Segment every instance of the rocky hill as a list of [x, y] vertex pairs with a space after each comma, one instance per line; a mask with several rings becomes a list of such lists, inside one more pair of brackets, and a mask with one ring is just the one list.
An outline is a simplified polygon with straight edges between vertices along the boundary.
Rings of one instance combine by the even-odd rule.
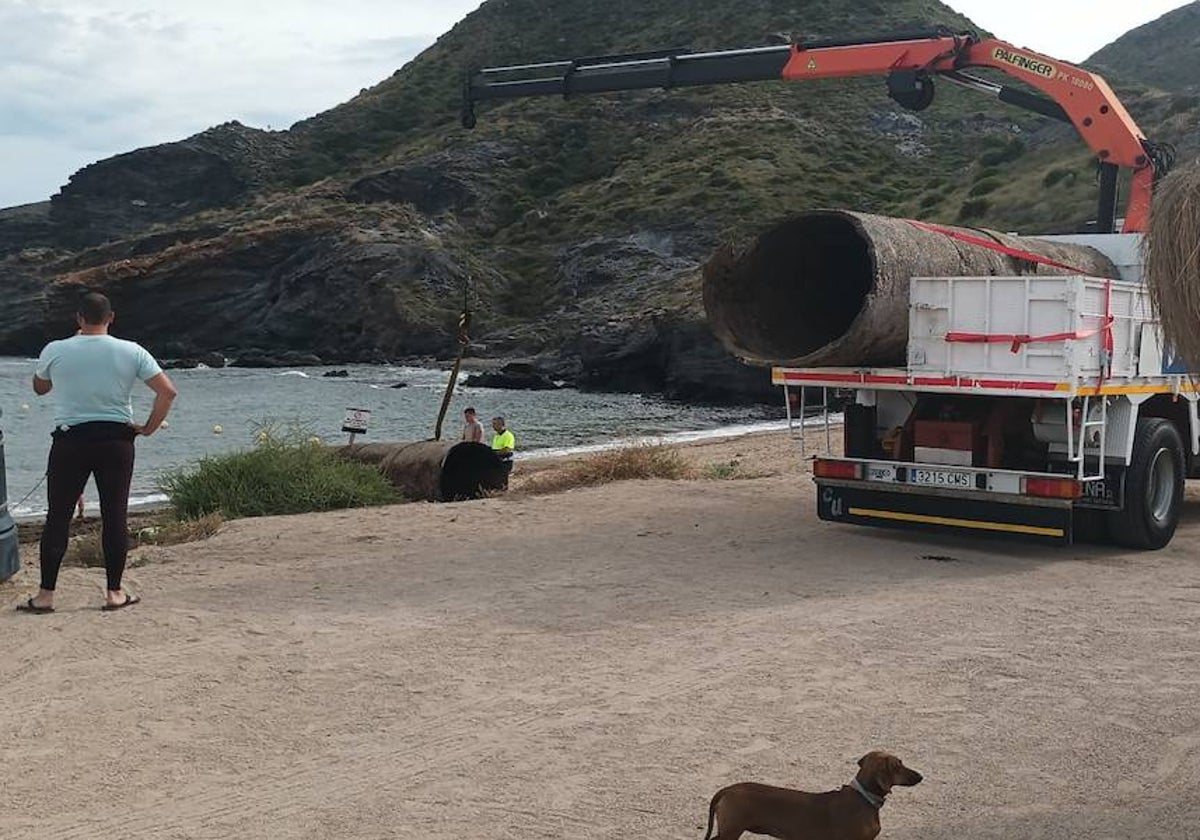
[[1132, 30], [1099, 51], [1088, 60], [1088, 64], [1117, 80], [1142, 83], [1170, 91], [1200, 94], [1200, 0], [1196, 0], [1170, 12], [1155, 20]]
[[[498, 358], [533, 357], [555, 374], [589, 387], [659, 391], [687, 399], [736, 400], [772, 398], [764, 370], [745, 368], [726, 355], [704, 326], [696, 270], [715, 245], [798, 209], [829, 206], [1030, 231], [1075, 229], [1094, 212], [1094, 166], [1087, 149], [1062, 127], [945, 85], [930, 110], [909, 114], [887, 98], [880, 79], [802, 84], [764, 83], [580, 98], [527, 100], [481, 109], [478, 129], [458, 126], [461, 74], [469, 66], [664, 47], [752, 46], [803, 37], [868, 35], [937, 23], [967, 29], [971, 23], [934, 0], [751, 0], [738, 4], [701, 0], [683, 6], [670, 0], [490, 0], [397, 73], [343, 105], [277, 133], [228, 124], [179, 142], [133, 152], [87, 166], [48, 203], [0, 212], [0, 283], [9, 305], [0, 310], [0, 353], [28, 353], [68, 328], [71, 300], [81, 284], [100, 286], [114, 297], [122, 330], [164, 356], [304, 352], [334, 362], [449, 354], [465, 291], [475, 312], [474, 354]], [[1188, 149], [1199, 109], [1180, 95], [1133, 87], [1122, 90], [1140, 121]]]

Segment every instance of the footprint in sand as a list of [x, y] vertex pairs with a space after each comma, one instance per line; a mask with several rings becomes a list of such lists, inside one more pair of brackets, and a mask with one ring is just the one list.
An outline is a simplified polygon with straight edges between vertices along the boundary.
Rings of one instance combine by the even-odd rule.
[[745, 755], [749, 755], [767, 751], [772, 749], [776, 746], [773, 741], [763, 738], [756, 738], [748, 744], [734, 750], [734, 754]]
[[1189, 734], [1174, 737], [1169, 740], [1166, 749], [1155, 770], [1156, 776], [1162, 780], [1182, 777], [1189, 774], [1188, 770], [1197, 769], [1197, 751], [1200, 747], [1200, 735]]

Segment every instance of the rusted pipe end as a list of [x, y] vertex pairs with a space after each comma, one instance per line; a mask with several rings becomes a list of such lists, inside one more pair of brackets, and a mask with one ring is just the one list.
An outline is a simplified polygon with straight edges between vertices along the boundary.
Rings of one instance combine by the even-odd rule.
[[704, 268], [704, 304], [714, 332], [728, 346], [750, 360], [787, 359], [809, 355], [844, 335], [865, 305], [867, 296], [875, 286], [876, 270], [872, 242], [855, 215], [839, 211], [822, 211], [790, 217], [771, 228], [740, 254], [730, 247], [720, 250]]

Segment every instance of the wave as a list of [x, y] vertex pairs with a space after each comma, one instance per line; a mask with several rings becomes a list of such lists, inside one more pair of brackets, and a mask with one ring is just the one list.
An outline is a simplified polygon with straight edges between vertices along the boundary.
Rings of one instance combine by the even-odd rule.
[[[656, 435], [646, 435], [616, 439], [606, 443], [558, 447], [530, 450], [524, 453], [517, 453], [516, 460], [533, 460], [595, 453], [633, 446], [678, 444], [702, 441], [713, 441], [759, 433], [785, 431], [790, 427], [787, 420], [725, 426], [705, 430], [673, 432]], [[806, 428], [820, 427], [825, 421], [820, 416], [807, 418], [802, 425]], [[842, 414], [829, 414], [830, 425], [842, 424]]]
[[[165, 507], [169, 500], [165, 494], [159, 493], [146, 493], [138, 495], [131, 495], [129, 503], [129, 510], [145, 511]], [[20, 521], [43, 518], [47, 512], [44, 507], [24, 506], [12, 507], [10, 512], [15, 520]], [[85, 502], [85, 511], [88, 516], [99, 516], [98, 500], [90, 499]]]

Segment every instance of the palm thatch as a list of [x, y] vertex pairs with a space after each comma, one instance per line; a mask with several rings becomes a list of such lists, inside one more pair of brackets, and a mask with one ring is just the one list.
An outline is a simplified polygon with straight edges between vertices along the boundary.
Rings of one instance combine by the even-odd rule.
[[1200, 371], [1200, 163], [1177, 170], [1165, 178], [1156, 188], [1150, 228], [1144, 239], [1145, 281], [1161, 324], [1165, 342], [1191, 371]]

